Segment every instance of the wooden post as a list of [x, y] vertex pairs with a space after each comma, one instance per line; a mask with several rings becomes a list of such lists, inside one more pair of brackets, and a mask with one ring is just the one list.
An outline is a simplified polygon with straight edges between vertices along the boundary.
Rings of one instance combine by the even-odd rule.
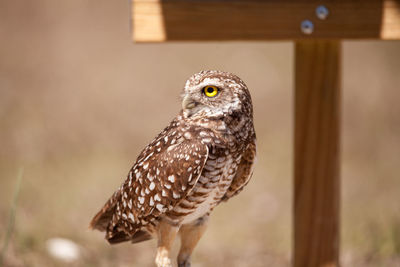
[[340, 191], [339, 168], [339, 134], [340, 112], [340, 67], [341, 45], [340, 41], [298, 41], [295, 45], [295, 118], [294, 185], [294, 247], [293, 258], [295, 267], [334, 266], [338, 266], [339, 244], [339, 207]]

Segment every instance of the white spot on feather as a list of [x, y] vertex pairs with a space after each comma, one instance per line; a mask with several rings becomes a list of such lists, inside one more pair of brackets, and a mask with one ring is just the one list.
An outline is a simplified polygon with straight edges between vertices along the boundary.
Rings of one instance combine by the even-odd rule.
[[208, 138], [203, 138], [202, 141], [207, 143], [211, 142], [211, 138], [206, 137]]
[[169, 177], [168, 175], [168, 180], [172, 183], [174, 183], [175, 179], [175, 176], [174, 175], [170, 175]]
[[149, 186], [150, 191], [151, 190], [154, 190], [155, 186], [155, 183], [153, 182], [151, 182]]
[[139, 197], [138, 199], [140, 204], [143, 204], [144, 202], [144, 197]]
[[164, 205], [160, 204], [157, 204], [156, 206], [157, 210], [159, 210], [161, 213], [163, 211]]
[[[153, 152], [152, 152], [142, 161], [145, 161], [153, 155]], [[146, 166], [146, 168], [147, 168], [147, 167]]]
[[208, 134], [206, 132], [202, 131], [198, 134], [202, 137], [208, 136]]
[[165, 190], [163, 188], [162, 192], [162, 196], [165, 197], [167, 196], [167, 194]]

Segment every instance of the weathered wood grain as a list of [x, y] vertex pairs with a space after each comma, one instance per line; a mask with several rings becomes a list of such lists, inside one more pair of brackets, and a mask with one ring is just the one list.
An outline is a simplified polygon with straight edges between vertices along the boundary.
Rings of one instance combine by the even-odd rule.
[[[132, 7], [133, 39], [137, 42], [153, 42], [195, 40], [203, 41], [218, 40], [282, 40], [305, 39], [395, 39], [400, 40], [400, 0], [327, 0], [323, 1], [317, 0], [217, 0], [132, 0]], [[300, 23], [306, 19], [311, 20], [314, 24], [314, 32], [310, 35], [303, 34], [300, 29]], [[319, 20], [314, 11], [319, 4], [325, 4], [330, 13], [326, 20]]]
[[294, 267], [338, 266], [339, 242], [339, 201], [340, 197], [339, 158], [340, 88], [340, 64], [341, 46], [339, 41], [300, 41], [295, 44], [295, 127], [294, 192]]

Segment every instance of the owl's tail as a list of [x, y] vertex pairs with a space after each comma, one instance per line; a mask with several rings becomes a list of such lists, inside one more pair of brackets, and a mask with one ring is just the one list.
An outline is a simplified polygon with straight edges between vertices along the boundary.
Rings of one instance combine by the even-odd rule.
[[104, 206], [94, 217], [91, 221], [90, 224], [90, 228], [93, 229], [98, 230], [103, 232], [107, 230], [109, 224], [112, 219], [113, 214], [115, 210], [115, 205], [111, 205], [111, 201], [109, 200]]
[[111, 244], [115, 244], [123, 242], [129, 241], [132, 243], [137, 243], [149, 240], [153, 238], [153, 237], [150, 233], [145, 230], [139, 230], [132, 236], [127, 235], [125, 232], [121, 232], [121, 231], [113, 233], [112, 237], [107, 239], [107, 241]]
[[[97, 214], [93, 218], [90, 223], [90, 228], [104, 232], [110, 232], [106, 234], [107, 241], [111, 244], [115, 244], [128, 241], [135, 243], [142, 242], [153, 238], [151, 234], [145, 230], [139, 230], [131, 236], [124, 233], [126, 232], [118, 231], [116, 226], [112, 229], [108, 229], [112, 219], [115, 212], [115, 206], [116, 200], [111, 198]], [[115, 196], [112, 197], [115, 198]]]

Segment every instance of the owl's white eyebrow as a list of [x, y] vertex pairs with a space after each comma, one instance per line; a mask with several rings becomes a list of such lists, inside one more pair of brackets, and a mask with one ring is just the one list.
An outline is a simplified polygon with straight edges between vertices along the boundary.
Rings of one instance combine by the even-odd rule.
[[222, 83], [215, 79], [205, 78], [207, 79], [204, 79], [201, 83], [196, 86], [196, 87], [200, 89], [206, 86], [215, 86], [221, 88], [223, 87], [223, 83]]

